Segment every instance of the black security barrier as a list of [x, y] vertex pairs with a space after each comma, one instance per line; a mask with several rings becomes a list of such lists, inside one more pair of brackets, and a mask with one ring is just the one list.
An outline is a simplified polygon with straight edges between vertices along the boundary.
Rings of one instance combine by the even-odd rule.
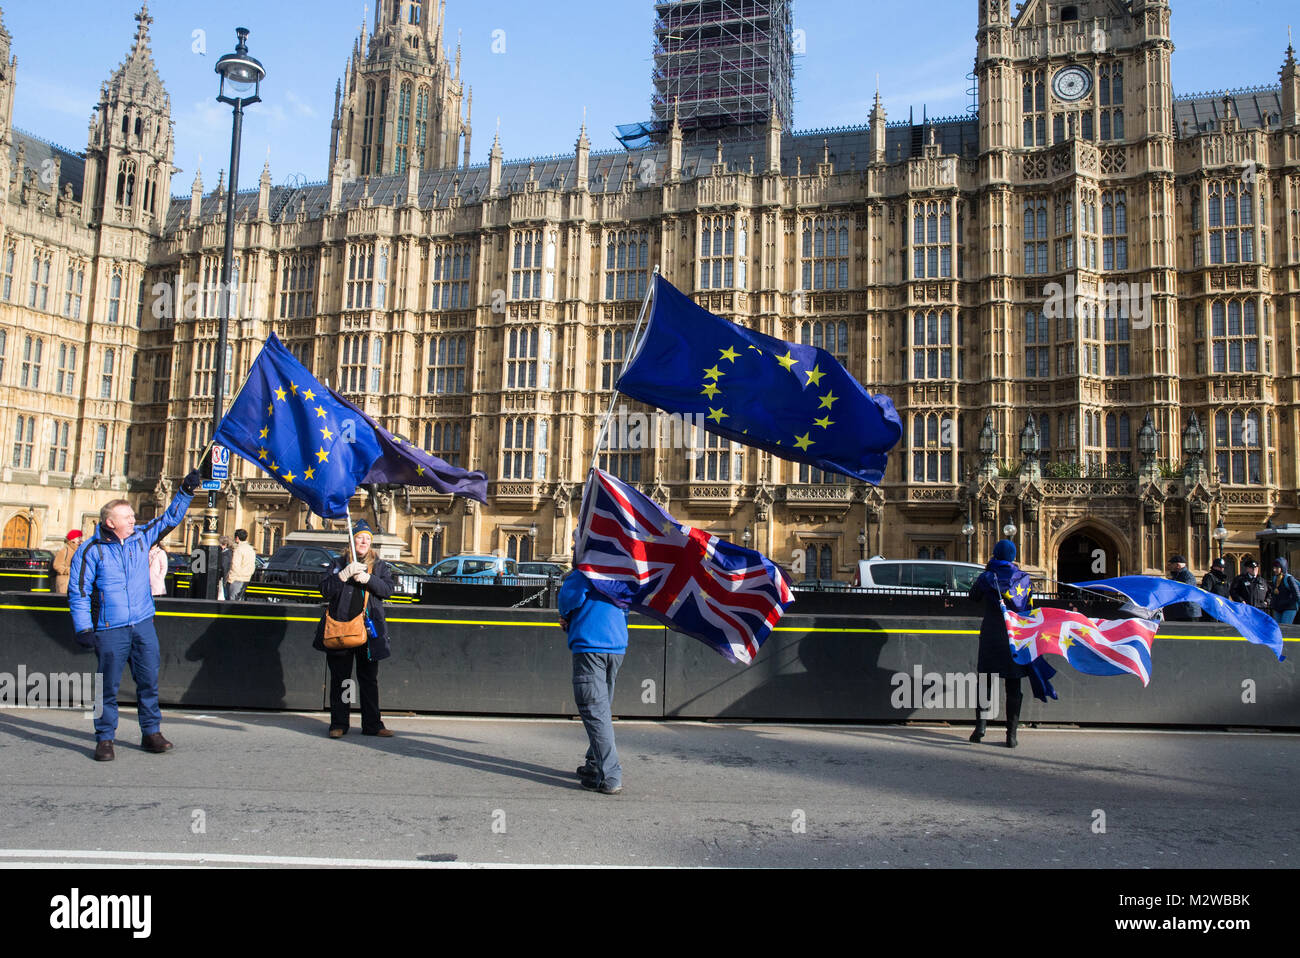
[[[631, 645], [619, 679], [614, 711], [620, 716], [835, 721], [971, 720], [979, 691], [973, 674], [979, 619], [953, 616], [886, 616], [786, 615], [750, 667], [731, 664], [700, 643], [635, 615], [631, 621]], [[381, 700], [386, 710], [521, 715], [572, 715], [571, 659], [554, 610], [414, 606], [390, 607], [388, 619], [394, 654], [381, 668]], [[1083, 676], [1053, 656], [1059, 700], [1043, 706], [1026, 696], [1024, 721], [1144, 725], [1300, 727], [1300, 696], [1292, 657], [1280, 664], [1268, 649], [1248, 643], [1218, 623], [1166, 623], [1155, 641], [1151, 685], [1145, 689], [1132, 676]], [[325, 656], [310, 647], [321, 605], [211, 602], [160, 598], [156, 622], [162, 651], [160, 694], [164, 706], [319, 709], [325, 705]], [[94, 655], [75, 644], [64, 596], [4, 592], [0, 604], [7, 627], [0, 641], [0, 672], [93, 672]], [[121, 699], [131, 702], [134, 689], [128, 673], [123, 679]], [[1287, 639], [1288, 655], [1300, 653], [1300, 639]], [[1000, 682], [996, 716], [1003, 715]]]

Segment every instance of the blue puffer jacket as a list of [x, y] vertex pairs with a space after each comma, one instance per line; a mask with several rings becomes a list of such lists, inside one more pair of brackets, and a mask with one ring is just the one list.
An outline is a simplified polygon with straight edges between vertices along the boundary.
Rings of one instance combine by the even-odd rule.
[[131, 536], [123, 541], [101, 523], [93, 537], [76, 552], [71, 563], [69, 579], [68, 596], [75, 631], [80, 632], [92, 629], [100, 631], [133, 625], [154, 616], [155, 610], [150, 584], [148, 551], [183, 520], [193, 497], [180, 490], [164, 514], [137, 527]]
[[567, 635], [570, 651], [576, 653], [586, 652], [616, 654], [625, 654], [628, 643], [627, 613], [600, 593], [580, 571], [573, 570], [566, 577], [557, 596], [558, 612], [568, 622]]

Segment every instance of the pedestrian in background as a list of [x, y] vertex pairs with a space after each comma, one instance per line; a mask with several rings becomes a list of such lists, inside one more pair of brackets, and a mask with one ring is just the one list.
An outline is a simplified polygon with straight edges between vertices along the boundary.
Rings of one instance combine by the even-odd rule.
[[128, 500], [114, 499], [101, 508], [99, 529], [73, 557], [70, 571], [69, 606], [78, 643], [95, 649], [103, 685], [102, 709], [94, 721], [96, 741], [95, 761], [113, 761], [118, 717], [117, 695], [123, 669], [129, 664], [136, 686], [138, 719], [142, 735], [141, 749], [158, 754], [174, 747], [160, 732], [161, 717], [158, 702], [159, 643], [154, 625], [155, 610], [150, 581], [148, 551], [182, 521], [202, 478], [196, 469], [186, 476], [166, 512], [136, 529], [134, 512]]
[[372, 546], [373, 532], [368, 522], [359, 519], [353, 526], [353, 545], [357, 559], [344, 555], [335, 559], [321, 581], [320, 590], [328, 605], [328, 614], [341, 623], [365, 614], [369, 619], [369, 636], [365, 644], [352, 649], [328, 650], [324, 644], [325, 616], [319, 621], [313, 648], [326, 652], [330, 679], [330, 738], [341, 738], [350, 727], [350, 703], [344, 699], [343, 683], [351, 678], [355, 664], [361, 711], [362, 735], [391, 737], [394, 733], [383, 725], [379, 706], [378, 683], [378, 663], [391, 655], [383, 602], [393, 594], [394, 586], [388, 564], [378, 557]]
[[596, 590], [582, 573], [575, 569], [565, 577], [557, 599], [561, 627], [566, 631], [573, 662], [572, 677], [576, 704], [589, 739], [585, 762], [576, 772], [583, 787], [609, 796], [622, 792], [622, 770], [617, 753], [612, 722], [612, 705], [617, 674], [622, 664], [628, 643], [627, 612]]
[[[1031, 674], [1030, 666], [1017, 663], [1012, 657], [1003, 606], [1010, 611], [1022, 614], [1028, 611], [1031, 603], [1032, 583], [1031, 577], [1016, 565], [1017, 552], [1014, 542], [1003, 538], [995, 544], [993, 556], [970, 590], [969, 599], [984, 602], [984, 614], [979, 636], [977, 672], [998, 674], [1002, 677], [1006, 693], [1007, 726], [1006, 746], [1014, 749], [1018, 744], [1018, 726], [1023, 700], [1021, 679]], [[975, 728], [970, 737], [970, 742], [979, 743], [986, 733], [986, 711], [977, 704]]]
[[219, 540], [219, 562], [218, 575], [219, 599], [227, 599], [227, 579], [231, 565], [233, 548], [233, 543], [230, 535], [220, 535]]
[[72, 559], [83, 540], [83, 534], [80, 529], [74, 529], [67, 533], [64, 544], [55, 555], [51, 565], [55, 575], [54, 593], [65, 595], [68, 591], [69, 577]]
[[1252, 558], [1248, 558], [1243, 565], [1243, 572], [1232, 580], [1229, 591], [1230, 599], [1247, 604], [1264, 611], [1269, 611], [1269, 584], [1266, 579], [1259, 575], [1259, 563]]
[[1289, 624], [1294, 623], [1297, 611], [1300, 607], [1300, 584], [1290, 572], [1286, 558], [1278, 557], [1272, 563], [1272, 579], [1270, 591], [1270, 609], [1275, 620], [1280, 624]]
[[149, 567], [151, 587], [151, 595], [157, 596], [166, 594], [166, 577], [168, 570], [168, 558], [166, 553], [160, 545], [154, 544], [149, 551]]
[[256, 554], [252, 546], [247, 542], [248, 534], [245, 529], [238, 529], [235, 533], [235, 543], [232, 550], [227, 572], [224, 578], [226, 585], [226, 598], [231, 601], [237, 601], [242, 599], [247, 585], [256, 570]]
[[[1168, 579], [1181, 582], [1196, 587], [1197, 583], [1193, 574], [1187, 566], [1185, 558], [1180, 554], [1174, 554], [1169, 557], [1169, 570]], [[1190, 602], [1172, 604], [1167, 607], [1166, 619], [1173, 621], [1195, 621], [1201, 618], [1201, 610], [1198, 604]]]
[[1229, 596], [1229, 584], [1226, 576], [1224, 559], [1221, 557], [1214, 560], [1209, 571], [1203, 576], [1200, 586], [1202, 590], [1225, 597]]

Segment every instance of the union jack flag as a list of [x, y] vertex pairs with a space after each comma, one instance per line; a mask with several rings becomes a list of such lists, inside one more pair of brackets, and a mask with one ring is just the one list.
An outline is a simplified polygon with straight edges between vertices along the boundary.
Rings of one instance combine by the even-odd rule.
[[749, 664], [794, 597], [784, 574], [768, 557], [679, 522], [646, 496], [600, 469], [593, 469], [586, 483], [575, 549], [575, 567], [603, 594], [624, 607], [647, 614], [676, 631], [697, 638], [733, 662]]
[[1037, 609], [1022, 615], [1003, 608], [1013, 659], [1023, 665], [1048, 652], [1062, 656], [1078, 671], [1094, 675], [1134, 674], [1147, 686], [1150, 680], [1152, 641], [1160, 623], [1143, 619], [1095, 620], [1073, 611], [1051, 608]]

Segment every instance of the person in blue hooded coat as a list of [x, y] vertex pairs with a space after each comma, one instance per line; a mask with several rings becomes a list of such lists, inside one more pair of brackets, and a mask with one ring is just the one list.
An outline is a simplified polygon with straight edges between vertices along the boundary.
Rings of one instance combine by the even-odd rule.
[[[1006, 693], [1007, 725], [1006, 747], [1016, 748], [1019, 718], [1023, 701], [1021, 679], [1034, 673], [1032, 666], [1019, 664], [1013, 660], [1002, 607], [1021, 614], [1030, 610], [1032, 586], [1031, 577], [1016, 565], [1016, 547], [1012, 541], [1004, 539], [997, 542], [991, 559], [970, 590], [970, 599], [984, 602], [984, 615], [979, 636], [977, 670], [981, 673], [994, 673], [1003, 677]], [[969, 739], [973, 742], [980, 743], [986, 732], [986, 711], [977, 704], [975, 729]]]

